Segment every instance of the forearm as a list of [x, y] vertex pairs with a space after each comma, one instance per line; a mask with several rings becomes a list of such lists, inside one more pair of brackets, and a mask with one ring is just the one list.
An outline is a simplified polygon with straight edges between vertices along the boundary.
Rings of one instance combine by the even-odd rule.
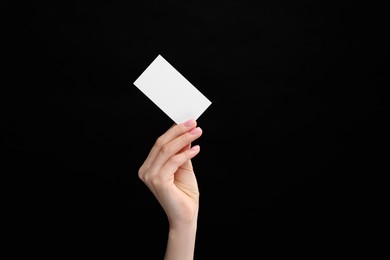
[[178, 227], [170, 227], [168, 237], [167, 247], [165, 255], [164, 260], [193, 260], [194, 254], [196, 235], [197, 224], [196, 219], [193, 222], [187, 225]]

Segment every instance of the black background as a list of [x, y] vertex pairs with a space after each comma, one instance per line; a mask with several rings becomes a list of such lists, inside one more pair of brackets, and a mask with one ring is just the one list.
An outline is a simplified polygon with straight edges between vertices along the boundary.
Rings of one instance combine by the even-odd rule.
[[145, 185], [138, 179], [137, 172], [156, 138], [172, 125], [172, 121], [132, 84], [159, 53], [214, 103], [197, 121], [205, 133], [196, 143], [201, 144], [201, 153], [193, 161], [199, 184], [201, 199], [195, 259], [276, 259], [296, 257], [303, 259], [347, 259], [360, 256], [377, 259], [387, 256], [388, 236], [388, 190], [386, 181], [385, 146], [385, 68], [386, 43], [385, 8], [370, 1], [219, 1], [173, 1], [123, 1], [107, 3], [102, 1], [30, 2], [14, 6], [1, 4], [6, 20], [3, 24], [3, 70], [1, 123], [2, 159], [3, 213], [9, 259], [74, 257], [116, 259], [163, 259], [168, 228], [165, 214]]

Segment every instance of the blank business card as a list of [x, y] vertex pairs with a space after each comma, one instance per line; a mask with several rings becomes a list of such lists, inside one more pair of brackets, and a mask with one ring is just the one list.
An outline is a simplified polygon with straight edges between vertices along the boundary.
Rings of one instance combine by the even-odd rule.
[[140, 90], [164, 112], [177, 124], [192, 119], [197, 120], [204, 111], [211, 105], [211, 101], [209, 100], [183, 76], [169, 63], [159, 54], [157, 57], [136, 80], [133, 84]]

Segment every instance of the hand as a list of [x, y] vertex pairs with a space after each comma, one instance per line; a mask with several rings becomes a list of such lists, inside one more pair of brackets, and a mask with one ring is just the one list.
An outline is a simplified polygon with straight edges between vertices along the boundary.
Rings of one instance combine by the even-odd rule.
[[191, 143], [197, 139], [202, 135], [202, 128], [196, 127], [197, 123], [194, 119], [189, 121], [173, 126], [158, 138], [138, 172], [140, 178], [148, 187], [157, 199], [167, 215], [171, 229], [179, 228], [190, 225], [193, 225], [197, 218], [199, 206], [199, 193], [197, 181], [192, 166], [191, 159], [199, 153], [200, 149], [198, 145], [191, 147]]

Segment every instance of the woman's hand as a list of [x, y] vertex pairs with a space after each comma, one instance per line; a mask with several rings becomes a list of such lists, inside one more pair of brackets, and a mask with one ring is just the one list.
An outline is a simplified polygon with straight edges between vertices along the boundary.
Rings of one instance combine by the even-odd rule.
[[199, 204], [199, 192], [196, 178], [192, 166], [191, 159], [199, 153], [200, 149], [198, 145], [191, 147], [191, 143], [202, 135], [202, 128], [196, 127], [197, 123], [194, 119], [189, 121], [173, 126], [158, 138], [139, 170], [139, 177], [148, 187], [153, 193], [163, 208], [168, 218], [170, 226], [170, 230], [176, 230], [183, 227], [196, 226]]

